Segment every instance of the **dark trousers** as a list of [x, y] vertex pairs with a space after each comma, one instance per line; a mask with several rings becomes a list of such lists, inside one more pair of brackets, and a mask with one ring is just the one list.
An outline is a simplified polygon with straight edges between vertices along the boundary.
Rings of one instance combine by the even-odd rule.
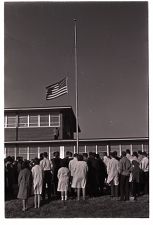
[[111, 197], [118, 197], [118, 185], [114, 185], [114, 181], [112, 180], [110, 184], [111, 184]]
[[144, 172], [144, 194], [149, 194], [149, 172]]
[[129, 200], [129, 176], [121, 175], [120, 178], [120, 199], [123, 200]]
[[[42, 192], [42, 197], [43, 201], [45, 198], [46, 192], [47, 194], [48, 200], [52, 199], [51, 198], [51, 182], [52, 176], [50, 171], [44, 171], [43, 183]], [[46, 186], [47, 183], [47, 188]]]
[[139, 183], [138, 182], [134, 180], [134, 181], [131, 182], [131, 194], [136, 200], [137, 196], [139, 196]]

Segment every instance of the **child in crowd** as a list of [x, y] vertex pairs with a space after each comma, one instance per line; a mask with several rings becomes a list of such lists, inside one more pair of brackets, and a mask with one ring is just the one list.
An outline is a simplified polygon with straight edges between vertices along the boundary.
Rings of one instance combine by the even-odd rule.
[[29, 163], [28, 161], [24, 161], [22, 166], [22, 170], [20, 172], [18, 177], [18, 181], [19, 189], [17, 198], [22, 199], [22, 207], [23, 205], [22, 211], [26, 211], [28, 207], [27, 206], [27, 202], [29, 195], [30, 197], [31, 181], [31, 172], [29, 168]]
[[34, 207], [36, 208], [38, 207], [39, 209], [40, 205], [40, 200], [42, 192], [43, 178], [43, 172], [41, 166], [39, 164], [39, 160], [40, 159], [36, 158], [34, 160], [34, 167], [32, 169], [33, 184], [34, 196]]
[[61, 192], [61, 200], [63, 201], [65, 200], [66, 202], [67, 198], [67, 194], [69, 185], [69, 179], [70, 173], [68, 168], [67, 168], [64, 160], [62, 160], [61, 163], [61, 167], [58, 171], [57, 178], [58, 176], [58, 184], [57, 191]]

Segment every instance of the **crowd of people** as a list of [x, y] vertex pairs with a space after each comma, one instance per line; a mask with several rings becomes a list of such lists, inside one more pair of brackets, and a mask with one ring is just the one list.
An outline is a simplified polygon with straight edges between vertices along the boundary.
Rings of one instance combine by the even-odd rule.
[[81, 197], [85, 201], [86, 196], [95, 197], [107, 194], [110, 194], [111, 199], [123, 201], [133, 200], [137, 200], [137, 197], [143, 194], [149, 194], [149, 159], [147, 153], [139, 151], [135, 152], [131, 155], [128, 149], [122, 152], [121, 158], [117, 156], [117, 151], [111, 152], [109, 157], [105, 152], [102, 158], [100, 158], [99, 154], [92, 152], [80, 154], [75, 153], [73, 156], [71, 152], [67, 151], [65, 158], [61, 159], [58, 152], [54, 152], [53, 158], [49, 161], [47, 152], [42, 153], [39, 158], [30, 161], [24, 160], [20, 157], [15, 160], [13, 157], [9, 156], [5, 159], [5, 201], [14, 198], [22, 199], [22, 210], [26, 211], [28, 207], [27, 202], [29, 196], [34, 196], [34, 207], [38, 208], [47, 201], [50, 202], [53, 197], [64, 202], [71, 198], [77, 199], [79, 201]]

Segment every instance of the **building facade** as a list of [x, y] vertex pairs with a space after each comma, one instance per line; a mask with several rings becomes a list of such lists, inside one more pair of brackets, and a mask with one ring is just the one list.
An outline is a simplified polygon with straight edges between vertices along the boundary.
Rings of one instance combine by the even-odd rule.
[[[76, 152], [76, 140], [74, 139], [76, 130], [76, 119], [71, 106], [66, 107], [58, 107], [36, 108], [27, 108], [5, 109], [4, 114], [5, 156], [14, 156], [15, 159], [19, 156], [29, 160], [39, 157], [42, 152], [48, 152], [49, 158], [53, 158], [53, 152], [58, 151], [60, 152], [60, 157], [63, 158], [66, 151]], [[134, 151], [140, 151], [138, 150], [149, 152], [149, 141], [148, 137], [138, 138], [122, 138], [114, 139], [110, 138], [106, 139], [83, 139], [79, 140], [79, 153], [88, 152], [97, 152], [101, 157], [105, 151], [108, 155], [112, 151], [116, 151], [120, 157], [122, 150], [130, 149], [131, 153]], [[81, 131], [79, 127], [79, 132]]]

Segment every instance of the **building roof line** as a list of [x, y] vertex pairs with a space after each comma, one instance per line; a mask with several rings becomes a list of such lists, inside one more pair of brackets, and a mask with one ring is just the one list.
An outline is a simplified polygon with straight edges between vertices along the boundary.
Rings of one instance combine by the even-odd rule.
[[51, 107], [26, 107], [12, 108], [4, 108], [4, 111], [19, 111], [34, 110], [43, 110], [41, 109], [46, 110], [51, 110], [66, 109], [72, 109], [72, 107], [70, 106], [53, 106]]
[[[105, 139], [80, 139], [79, 141], [80, 143], [89, 142], [110, 142], [125, 141], [149, 141], [149, 138], [145, 137], [145, 138], [140, 137], [142, 138], [121, 138], [111, 139], [113, 138]], [[55, 144], [62, 143], [74, 143], [77, 141], [74, 139], [70, 139], [68, 140], [48, 140], [38, 141], [40, 140], [36, 141], [5, 141], [5, 144], [28, 144], [28, 143], [30, 144], [43, 143], [41, 144], [46, 143], [57, 143]]]

